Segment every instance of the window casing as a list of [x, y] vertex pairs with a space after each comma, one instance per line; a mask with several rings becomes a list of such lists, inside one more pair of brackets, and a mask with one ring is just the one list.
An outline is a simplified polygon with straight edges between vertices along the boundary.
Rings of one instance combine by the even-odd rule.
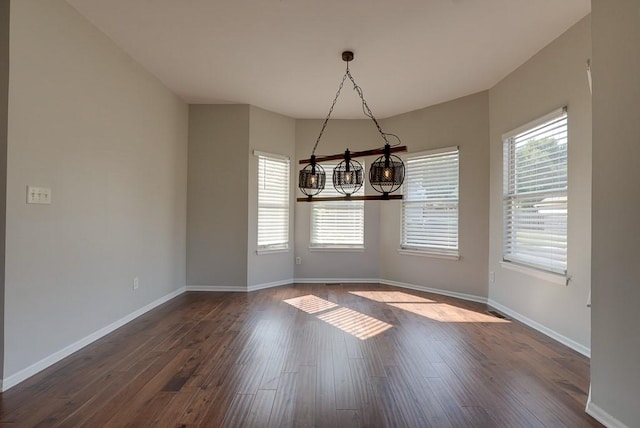
[[289, 227], [290, 195], [289, 183], [290, 175], [290, 160], [286, 157], [258, 152], [254, 152], [258, 158], [258, 221], [257, 242], [258, 252], [264, 252], [289, 249]]
[[[310, 248], [315, 249], [364, 249], [364, 201], [342, 201], [315, 202], [311, 204], [311, 237]], [[318, 199], [326, 197], [344, 196], [333, 188], [332, 175], [334, 165], [322, 165], [327, 173], [324, 190], [318, 195]], [[364, 195], [364, 185], [352, 196], [359, 196]]]
[[459, 167], [459, 151], [456, 146], [409, 155], [405, 157], [406, 173], [404, 184], [404, 197], [402, 205], [402, 220], [401, 249], [429, 254], [457, 257], [459, 255], [458, 240]]
[[568, 128], [566, 108], [563, 108], [506, 134], [503, 138], [503, 260], [566, 276], [567, 266], [568, 174]]

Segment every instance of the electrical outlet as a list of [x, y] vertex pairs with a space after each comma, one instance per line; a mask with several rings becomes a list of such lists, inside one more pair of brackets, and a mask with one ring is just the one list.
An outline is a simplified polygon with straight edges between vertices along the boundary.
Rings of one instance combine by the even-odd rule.
[[296, 257], [295, 260], [295, 264], [297, 265], [301, 265], [301, 257]]
[[495, 281], [495, 272], [491, 271], [489, 273], [489, 281], [490, 283], [494, 283]]
[[133, 290], [137, 290], [139, 287], [139, 278], [137, 277], [136, 276], [133, 280]]

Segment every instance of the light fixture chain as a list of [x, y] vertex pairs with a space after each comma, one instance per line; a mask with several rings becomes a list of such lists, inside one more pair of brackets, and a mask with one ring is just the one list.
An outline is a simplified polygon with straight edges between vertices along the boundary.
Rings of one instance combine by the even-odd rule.
[[331, 106], [327, 116], [324, 122], [318, 137], [315, 143], [312, 151], [312, 155], [315, 155], [315, 151], [321, 138], [329, 120], [338, 98], [340, 94], [348, 74], [348, 62], [347, 64], [347, 71], [343, 77]]
[[377, 120], [373, 114], [366, 101], [364, 97], [362, 89], [356, 84], [355, 80], [351, 74], [347, 66], [346, 76], [347, 75], [353, 84], [356, 91], [361, 99], [364, 113], [367, 116], [373, 121], [379, 132], [386, 144], [389, 144], [389, 141], [387, 140], [386, 133], [382, 129]]

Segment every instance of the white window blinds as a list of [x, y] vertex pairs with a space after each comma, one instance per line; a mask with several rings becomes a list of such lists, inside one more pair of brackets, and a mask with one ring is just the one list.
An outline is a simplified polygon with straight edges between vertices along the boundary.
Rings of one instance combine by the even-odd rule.
[[[362, 248], [364, 244], [364, 201], [346, 201], [313, 202], [311, 212], [311, 248]], [[325, 189], [319, 194], [317, 198], [339, 196], [344, 196], [333, 188], [332, 175], [334, 165], [323, 165], [326, 172], [326, 178]], [[364, 186], [352, 195], [355, 196], [364, 195]]]
[[567, 118], [566, 109], [561, 109], [506, 135], [504, 139], [503, 205], [504, 225], [503, 257], [505, 261], [513, 262], [556, 273], [566, 274], [567, 264], [567, 191], [568, 184], [567, 173]]
[[287, 249], [289, 238], [289, 203], [290, 199], [289, 192], [289, 158], [256, 152], [258, 159], [258, 240], [258, 250], [266, 250]]
[[402, 241], [401, 245], [403, 249], [419, 251], [427, 253], [458, 256], [458, 211], [459, 165], [459, 152], [457, 146], [410, 155], [406, 157], [406, 175], [404, 185], [404, 191], [402, 225]]

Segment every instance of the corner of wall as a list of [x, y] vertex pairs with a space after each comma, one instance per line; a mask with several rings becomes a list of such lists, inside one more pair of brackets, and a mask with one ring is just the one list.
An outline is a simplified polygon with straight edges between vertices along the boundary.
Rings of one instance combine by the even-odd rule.
[[459, 242], [460, 260], [451, 260], [400, 254], [401, 203], [383, 202], [380, 209], [380, 276], [389, 280], [466, 295], [487, 297], [489, 222], [489, 114], [488, 90], [382, 120], [385, 128], [401, 137], [408, 146], [409, 153], [453, 146], [459, 146], [460, 156], [459, 195]]
[[10, 19], [10, 0], [2, 0], [0, 3], [0, 380], [3, 376], [4, 364], [4, 322], [5, 318], [4, 314], [5, 286], [5, 254], [6, 222], [6, 197], [7, 175], [7, 144], [8, 122], [8, 102], [9, 80], [9, 41]]
[[[289, 283], [293, 282], [295, 242], [295, 181], [296, 175], [295, 150], [295, 120], [291, 118], [253, 106], [250, 106], [250, 129], [248, 153], [248, 219], [247, 228], [248, 232], [247, 241], [247, 290], [251, 291]], [[289, 247], [287, 251], [270, 253], [257, 254], [258, 190], [257, 158], [254, 154], [254, 150], [290, 157], [290, 176]]]
[[638, 309], [640, 268], [638, 243], [640, 236], [640, 225], [638, 221], [640, 170], [637, 165], [640, 154], [640, 122], [637, 115], [640, 110], [640, 56], [637, 42], [640, 38], [640, 3], [636, 0], [611, 1], [592, 0], [593, 141], [592, 222], [593, 245], [591, 249], [592, 265], [592, 326], [593, 356], [591, 361], [592, 400], [590, 408], [594, 415], [604, 415], [602, 421], [616, 427], [616, 420], [634, 427], [640, 426], [640, 373], [638, 356], [640, 352], [640, 313]]
[[248, 194], [248, 157], [250, 140], [250, 106], [245, 104], [239, 105], [190, 105], [189, 110], [189, 123], [187, 205], [187, 285], [194, 287], [247, 287]]
[[[584, 351], [590, 349], [590, 310], [585, 306], [590, 287], [591, 247], [591, 104], [585, 63], [591, 54], [591, 33], [589, 25], [590, 16], [586, 16], [499, 82], [489, 91], [490, 149], [490, 223], [489, 272], [493, 272], [494, 282], [489, 284], [489, 299], [505, 307], [560, 337], [567, 338]], [[564, 105], [569, 107], [569, 175], [568, 195], [570, 202], [568, 225], [568, 269], [573, 281], [567, 286], [558, 285], [534, 275], [506, 269], [502, 265], [503, 219], [502, 203], [503, 181], [502, 135]]]

